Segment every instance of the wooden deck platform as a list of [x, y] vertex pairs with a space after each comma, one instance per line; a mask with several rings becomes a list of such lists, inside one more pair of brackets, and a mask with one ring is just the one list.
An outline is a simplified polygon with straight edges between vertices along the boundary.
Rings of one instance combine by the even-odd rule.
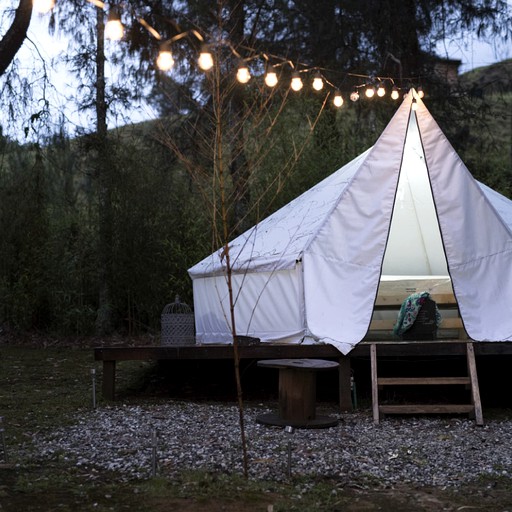
[[[362, 341], [346, 356], [342, 355], [334, 346], [321, 344], [301, 345], [283, 345], [262, 343], [257, 345], [239, 347], [239, 354], [242, 359], [314, 358], [334, 359], [339, 363], [340, 410], [350, 410], [352, 406], [350, 390], [350, 358], [370, 357], [370, 347], [373, 342], [379, 345], [379, 357], [418, 356], [465, 356], [467, 340], [449, 340], [434, 341]], [[115, 378], [117, 362], [140, 360], [216, 360], [233, 358], [233, 346], [227, 345], [202, 344], [204, 345], [172, 346], [100, 347], [94, 349], [94, 360], [103, 362], [102, 392], [105, 398], [111, 400], [115, 399]], [[512, 355], [512, 342], [475, 342], [474, 347], [476, 356], [497, 355]]]
[[[351, 381], [351, 358], [370, 358], [371, 346], [378, 347], [379, 359], [415, 357], [445, 357], [456, 356], [466, 358], [468, 342], [474, 346], [475, 357], [503, 355], [512, 355], [512, 342], [471, 342], [468, 338], [450, 282], [435, 285], [435, 290], [429, 294], [442, 313], [443, 319], [435, 335], [436, 340], [422, 341], [400, 341], [392, 333], [399, 309], [409, 293], [420, 290], [425, 284], [415, 280], [399, 282], [382, 280], [380, 284], [369, 329], [363, 341], [356, 345], [347, 357], [342, 354], [333, 346], [326, 344], [284, 344], [260, 343], [253, 345], [239, 344], [239, 357], [246, 360], [283, 359], [333, 359], [339, 364], [339, 390], [340, 410], [345, 411], [352, 410]], [[113, 400], [115, 396], [115, 378], [117, 362], [133, 360], [224, 360], [233, 359], [233, 346], [228, 344], [218, 345], [205, 343], [196, 345], [178, 346], [101, 347], [94, 350], [95, 360], [103, 362], [103, 373], [102, 390], [104, 398]], [[418, 381], [400, 381], [400, 385], [416, 385]], [[460, 382], [452, 379], [444, 383], [453, 385]], [[422, 378], [422, 385], [434, 383]], [[382, 385], [391, 385], [394, 383], [382, 380]]]

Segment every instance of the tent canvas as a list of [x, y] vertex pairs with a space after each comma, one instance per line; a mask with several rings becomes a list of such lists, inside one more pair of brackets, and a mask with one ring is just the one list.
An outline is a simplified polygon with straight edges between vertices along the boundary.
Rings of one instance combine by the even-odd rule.
[[[264, 342], [295, 343], [330, 343], [346, 354], [364, 337], [370, 324], [380, 280], [397, 276], [442, 282], [450, 279], [466, 330], [475, 341], [512, 341], [512, 315], [508, 314], [512, 299], [512, 202], [474, 179], [444, 135], [422, 101], [411, 90], [374, 146], [230, 243], [237, 334], [259, 337]], [[220, 249], [188, 270], [193, 282], [196, 336], [199, 343], [229, 343], [232, 338], [225, 262]]]

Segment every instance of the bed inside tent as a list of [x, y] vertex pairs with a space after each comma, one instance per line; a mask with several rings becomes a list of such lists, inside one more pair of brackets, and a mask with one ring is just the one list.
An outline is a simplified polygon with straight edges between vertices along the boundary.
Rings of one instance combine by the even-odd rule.
[[[507, 309], [512, 300], [512, 201], [474, 180], [420, 99], [411, 90], [373, 147], [229, 243], [237, 335], [257, 337], [263, 343], [329, 343], [345, 354], [366, 337], [372, 323], [389, 314], [378, 310], [375, 305], [389, 297], [404, 299], [412, 293], [424, 291], [453, 297], [454, 309], [446, 315], [459, 314], [468, 335], [475, 341], [512, 341], [512, 318]], [[232, 337], [225, 251], [222, 247], [188, 270], [193, 283], [197, 343], [231, 343]]]

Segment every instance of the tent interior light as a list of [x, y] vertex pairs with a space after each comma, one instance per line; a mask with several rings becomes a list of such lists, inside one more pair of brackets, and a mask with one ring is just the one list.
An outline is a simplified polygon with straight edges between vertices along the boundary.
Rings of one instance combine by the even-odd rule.
[[268, 66], [267, 72], [264, 79], [265, 83], [268, 87], [273, 87], [278, 84], [278, 80], [276, 72], [273, 66]]
[[55, 0], [34, 0], [33, 3], [33, 7], [35, 11], [41, 13], [41, 14], [45, 14], [52, 10], [55, 6]]
[[338, 108], [342, 106], [344, 102], [343, 98], [340, 91], [338, 89], [335, 93], [333, 100], [333, 104]]
[[124, 28], [121, 22], [119, 10], [114, 5], [110, 9], [107, 22], [105, 28], [105, 38], [112, 40], [119, 40], [123, 38], [124, 32]]
[[303, 86], [303, 83], [299, 73], [298, 72], [294, 72], [292, 76], [291, 83], [291, 89], [297, 92], [301, 90]]
[[251, 77], [249, 70], [249, 69], [246, 64], [242, 62], [239, 66], [237, 72], [237, 76], [236, 74], [237, 79], [240, 83], [244, 84], [248, 83]]
[[322, 90], [324, 86], [324, 82], [322, 77], [320, 73], [317, 73], [314, 78], [313, 81], [312, 86], [314, 90], [318, 91]]
[[411, 107], [413, 111], [416, 111], [418, 107], [418, 104], [416, 98], [414, 98], [412, 99], [412, 103]]
[[212, 68], [214, 64], [212, 55], [207, 45], [203, 45], [201, 49], [199, 57], [198, 62], [199, 67], [204, 71], [208, 71]]

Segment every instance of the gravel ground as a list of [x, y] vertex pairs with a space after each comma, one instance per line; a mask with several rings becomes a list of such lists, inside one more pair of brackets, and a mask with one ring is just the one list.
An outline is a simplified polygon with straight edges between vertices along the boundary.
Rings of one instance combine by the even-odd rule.
[[[336, 415], [341, 419], [337, 427], [311, 430], [299, 429], [289, 435], [281, 428], [260, 425], [255, 422], [256, 415], [272, 411], [262, 404], [246, 405], [245, 416], [250, 478], [284, 481], [287, 477], [289, 442], [291, 447], [291, 468], [294, 476], [318, 476], [333, 477], [344, 485], [359, 486], [375, 485], [392, 486], [398, 483], [444, 487], [455, 487], [484, 475], [512, 477], [512, 420], [487, 421], [485, 426], [479, 427], [466, 418], [408, 418], [388, 417], [378, 425], [374, 425], [369, 411], [339, 415], [334, 407], [320, 407], [318, 412]], [[157, 474], [170, 476], [177, 471], [192, 469], [220, 472], [242, 472], [240, 434], [237, 408], [233, 405], [181, 402], [176, 401], [165, 404], [141, 406], [108, 406], [77, 415], [75, 425], [54, 431], [34, 433], [22, 449], [20, 461], [42, 463], [63, 458], [90, 472], [92, 476], [106, 470], [118, 473], [123, 480], [146, 478], [152, 475], [153, 442], [156, 438]]]

